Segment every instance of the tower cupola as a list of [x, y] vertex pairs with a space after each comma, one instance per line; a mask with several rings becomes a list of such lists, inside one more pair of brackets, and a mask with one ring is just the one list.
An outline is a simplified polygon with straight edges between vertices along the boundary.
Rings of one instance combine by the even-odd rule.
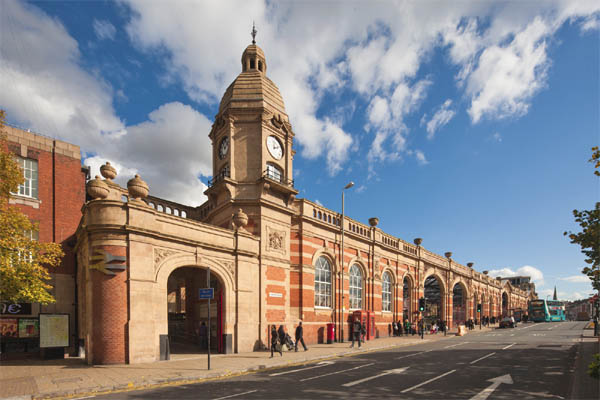
[[251, 72], [255, 71], [259, 72], [264, 75], [266, 75], [266, 70], [267, 68], [265, 56], [263, 51], [260, 47], [256, 45], [255, 39], [257, 31], [253, 23], [253, 28], [251, 34], [253, 39], [252, 44], [247, 47], [243, 53], [241, 61], [242, 63], [242, 72]]

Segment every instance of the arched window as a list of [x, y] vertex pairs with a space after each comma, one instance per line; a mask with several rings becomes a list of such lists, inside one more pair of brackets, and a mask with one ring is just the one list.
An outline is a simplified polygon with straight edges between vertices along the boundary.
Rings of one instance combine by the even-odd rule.
[[318, 258], [315, 267], [315, 306], [320, 307], [331, 307], [331, 283], [332, 279], [331, 274], [331, 266], [327, 258], [322, 256]]
[[392, 304], [391, 300], [392, 296], [392, 287], [391, 283], [392, 281], [389, 272], [384, 272], [382, 279], [382, 311], [392, 311]]
[[174, 209], [173, 212], [173, 213], [175, 216], [179, 216], [179, 211], [178, 209]]
[[172, 212], [171, 208], [168, 206], [165, 208], [165, 212], [168, 214], [171, 214]]
[[159, 204], [158, 206], [157, 204], [157, 211], [161, 212], [165, 211], [164, 210], [163, 206]]
[[359, 266], [355, 264], [350, 269], [350, 309], [362, 309], [362, 274], [361, 270]]
[[181, 217], [186, 218], [187, 218], [187, 214], [185, 210], [184, 212], [182, 209], [181, 213]]
[[267, 177], [278, 182], [282, 182], [282, 172], [280, 168], [273, 164], [269, 163], [267, 163]]

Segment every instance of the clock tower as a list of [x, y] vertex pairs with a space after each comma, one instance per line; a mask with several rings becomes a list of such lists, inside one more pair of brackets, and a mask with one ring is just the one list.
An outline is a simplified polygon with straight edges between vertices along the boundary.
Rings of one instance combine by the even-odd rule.
[[222, 227], [231, 228], [231, 216], [241, 208], [250, 218], [246, 229], [255, 235], [260, 235], [267, 228], [262, 221], [266, 218], [288, 226], [288, 231], [292, 212], [291, 204], [297, 193], [293, 183], [293, 162], [294, 152], [292, 148], [294, 135], [279, 89], [267, 76], [267, 62], [263, 51], [254, 41], [243, 52], [241, 60], [242, 71], [224, 93], [209, 136], [213, 146], [213, 177], [205, 193], [208, 197], [208, 204], [201, 206], [205, 214], [204, 221]]

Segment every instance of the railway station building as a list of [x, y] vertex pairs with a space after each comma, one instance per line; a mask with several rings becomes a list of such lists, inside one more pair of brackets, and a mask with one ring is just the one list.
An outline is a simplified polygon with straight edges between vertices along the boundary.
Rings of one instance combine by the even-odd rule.
[[[74, 330], [90, 364], [136, 363], [160, 360], [168, 343], [171, 350], [199, 347], [198, 334], [208, 322], [210, 312], [211, 349], [220, 352], [248, 352], [267, 348], [271, 325], [284, 325], [290, 334], [302, 320], [306, 344], [327, 342], [328, 324], [336, 340], [349, 340], [351, 319], [358, 315], [367, 325], [367, 339], [390, 335], [391, 321], [415, 320], [421, 316], [429, 320], [445, 320], [451, 327], [473, 318], [508, 315], [513, 308], [525, 308], [533, 293], [474, 270], [473, 265], [458, 264], [449, 252], [441, 256], [426, 249], [421, 239], [402, 240], [380, 230], [375, 216], [364, 223], [299, 197], [293, 180], [294, 132], [278, 88], [267, 76], [267, 60], [261, 48], [253, 43], [244, 50], [241, 59], [241, 72], [224, 93], [210, 133], [212, 145], [213, 177], [206, 192], [207, 202], [195, 208], [153, 196], [142, 176], [131, 177], [125, 189], [114, 182], [117, 172], [108, 162], [101, 169], [101, 175], [86, 181], [87, 198], [76, 214], [79, 223], [74, 234], [75, 271], [71, 272], [76, 309]], [[214, 296], [210, 303], [199, 296], [199, 289], [213, 288]], [[418, 298], [427, 298], [426, 312], [418, 313]]]

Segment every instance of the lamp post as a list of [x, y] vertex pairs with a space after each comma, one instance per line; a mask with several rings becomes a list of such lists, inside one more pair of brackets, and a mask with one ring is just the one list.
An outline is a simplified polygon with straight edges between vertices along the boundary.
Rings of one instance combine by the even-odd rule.
[[452, 268], [451, 266], [452, 262], [451, 256], [452, 258], [452, 252], [447, 251], [449, 252], [445, 252], [445, 256], [448, 260], [449, 270], [448, 270], [446, 287], [447, 286], [445, 299], [444, 304], [444, 313], [446, 321], [446, 323], [448, 323], [449, 317], [449, 312], [448, 301], [450, 294], [450, 289], [449, 287], [450, 283], [449, 279]]
[[[422, 238], [415, 238], [413, 241], [417, 248], [417, 257], [416, 280], [416, 285], [415, 283], [416, 291], [416, 299], [420, 298], [420, 292], [419, 294], [420, 286], [420, 268], [421, 254], [421, 250]], [[410, 322], [413, 318], [410, 314], [412, 309], [412, 305], [413, 304], [409, 304], [408, 310], [409, 314], [408, 318]], [[413, 295], [411, 295], [411, 303], [413, 302]], [[425, 298], [425, 292], [422, 297]]]
[[345, 203], [345, 190], [350, 188], [354, 186], [354, 182], [350, 181], [342, 190], [342, 207], [341, 230], [341, 240], [340, 257], [341, 279], [341, 285], [340, 283], [341, 291], [341, 313], [342, 311], [341, 320], [341, 330], [340, 328], [341, 335], [340, 342], [344, 343], [344, 307], [345, 309], [344, 300], [344, 264], [343, 260], [344, 246], [344, 221], [345, 209], [344, 211]]

